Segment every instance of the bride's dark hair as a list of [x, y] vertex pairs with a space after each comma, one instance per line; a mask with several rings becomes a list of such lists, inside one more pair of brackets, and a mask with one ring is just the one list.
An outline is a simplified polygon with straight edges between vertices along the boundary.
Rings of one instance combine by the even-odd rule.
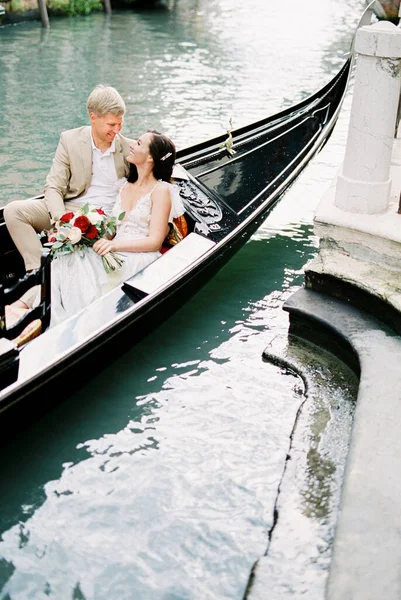
[[[174, 144], [169, 137], [155, 130], [150, 130], [146, 131], [151, 134], [151, 138], [149, 146], [149, 151], [154, 161], [153, 170], [153, 174], [156, 179], [170, 182], [176, 155], [176, 149]], [[134, 183], [138, 178], [137, 167], [131, 163], [128, 179], [129, 182]]]

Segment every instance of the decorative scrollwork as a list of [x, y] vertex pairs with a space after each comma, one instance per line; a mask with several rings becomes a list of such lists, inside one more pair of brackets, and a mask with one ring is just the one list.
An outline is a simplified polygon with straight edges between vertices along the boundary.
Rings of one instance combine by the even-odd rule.
[[[185, 209], [198, 220], [208, 225], [216, 224], [221, 220], [223, 215], [221, 207], [214, 200], [209, 197], [190, 181], [180, 181], [176, 183], [179, 190], [180, 196], [183, 202]], [[212, 228], [216, 229], [216, 225]]]

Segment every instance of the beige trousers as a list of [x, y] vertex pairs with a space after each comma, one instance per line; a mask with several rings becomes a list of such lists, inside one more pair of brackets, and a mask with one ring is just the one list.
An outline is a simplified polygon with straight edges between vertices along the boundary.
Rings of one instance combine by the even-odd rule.
[[26, 271], [38, 268], [40, 264], [42, 245], [37, 234], [45, 229], [49, 229], [51, 224], [49, 213], [45, 204], [44, 199], [29, 199], [27, 200], [18, 200], [8, 203], [4, 208], [4, 217], [7, 228], [15, 245], [22, 256], [25, 263]]
[[[42, 245], [37, 234], [44, 230], [48, 230], [51, 225], [49, 213], [44, 200], [45, 199], [32, 199], [11, 201], [4, 208], [4, 217], [7, 228], [15, 245], [22, 257], [27, 271], [38, 268], [40, 264]], [[73, 201], [68, 201], [68, 211], [74, 211], [77, 207]]]

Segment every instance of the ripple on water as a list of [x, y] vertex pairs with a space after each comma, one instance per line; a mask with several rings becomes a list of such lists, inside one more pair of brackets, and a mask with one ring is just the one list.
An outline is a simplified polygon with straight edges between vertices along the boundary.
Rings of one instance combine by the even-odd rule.
[[[77, 464], [65, 466], [60, 478], [45, 485], [46, 499], [24, 526], [30, 540], [22, 547], [20, 527], [16, 526], [3, 534], [0, 552], [16, 569], [4, 590], [17, 599], [34, 590], [36, 594], [49, 582], [56, 598], [69, 598], [76, 583], [87, 597], [112, 598], [116, 588], [120, 590], [119, 598], [201, 598], [233, 598], [241, 596], [252, 564], [264, 550], [277, 488], [288, 446], [288, 439], [299, 403], [299, 395], [293, 391], [294, 382], [269, 366], [260, 370], [260, 342], [256, 344], [256, 336], [239, 331], [232, 343], [241, 345], [241, 356], [234, 360], [218, 361], [211, 357], [201, 375], [171, 376], [160, 391], [140, 398], [143, 407], [149, 411], [138, 421], [128, 423], [126, 428], [83, 443], [88, 457]], [[261, 394], [267, 377], [271, 385]]]

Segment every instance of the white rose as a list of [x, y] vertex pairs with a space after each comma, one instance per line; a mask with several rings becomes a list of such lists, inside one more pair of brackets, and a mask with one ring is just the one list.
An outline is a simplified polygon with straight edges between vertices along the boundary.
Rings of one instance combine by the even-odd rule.
[[100, 214], [95, 210], [93, 211], [89, 211], [89, 213], [87, 215], [88, 218], [91, 223], [91, 224], [96, 225], [102, 221], [103, 221], [104, 217], [105, 216]]
[[69, 231], [68, 235], [68, 239], [70, 240], [72, 244], [76, 244], [77, 243], [81, 240], [82, 234], [81, 230], [77, 227], [72, 227]]
[[63, 237], [68, 237], [69, 232], [70, 228], [68, 227], [59, 227], [56, 231], [56, 233], [65, 236]]

